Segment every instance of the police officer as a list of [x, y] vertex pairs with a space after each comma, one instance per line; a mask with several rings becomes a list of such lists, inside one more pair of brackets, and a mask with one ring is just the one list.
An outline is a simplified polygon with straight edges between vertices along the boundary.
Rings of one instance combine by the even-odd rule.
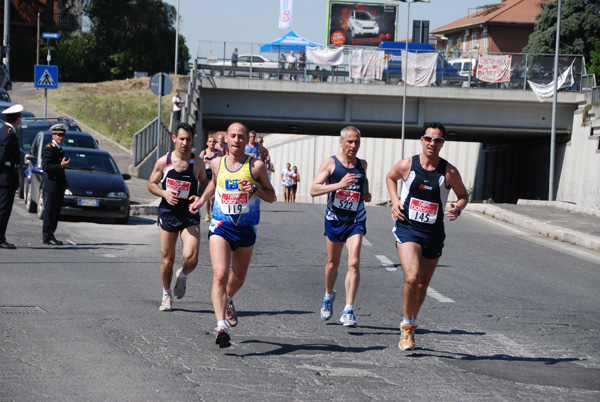
[[67, 182], [65, 172], [65, 167], [69, 165], [70, 159], [65, 157], [61, 146], [64, 140], [67, 128], [64, 124], [57, 124], [51, 127], [52, 135], [52, 141], [42, 151], [43, 187], [44, 197], [43, 226], [43, 243], [49, 245], [63, 245], [62, 241], [57, 240], [54, 235], [57, 226], [65, 191], [67, 187]]
[[9, 249], [16, 249], [15, 245], [7, 242], [5, 236], [7, 226], [12, 210], [16, 189], [18, 185], [18, 168], [20, 161], [20, 152], [15, 127], [20, 125], [21, 121], [21, 113], [24, 108], [20, 105], [14, 105], [2, 112], [5, 116], [6, 122], [0, 128], [0, 248]]

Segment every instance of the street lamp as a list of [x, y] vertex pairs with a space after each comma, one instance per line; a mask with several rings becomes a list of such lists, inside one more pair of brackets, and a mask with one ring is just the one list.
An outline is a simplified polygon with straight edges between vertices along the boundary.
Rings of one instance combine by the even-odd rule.
[[178, 71], [178, 51], [179, 21], [179, 0], [177, 0], [176, 24], [176, 31], [175, 46], [175, 50], [174, 75], [177, 75]]
[[556, 120], [557, 108], [558, 84], [558, 66], [561, 19], [561, 7], [562, 1], [558, 0], [557, 20], [556, 37], [554, 63], [554, 70], [553, 74], [554, 82], [554, 93], [552, 109], [551, 138], [550, 150], [549, 183], [549, 190], [548, 201], [554, 201], [554, 182], [555, 160], [556, 136]]
[[404, 159], [405, 139], [405, 121], [406, 107], [407, 85], [406, 80], [408, 76], [407, 66], [408, 52], [409, 24], [410, 26], [410, 4], [418, 2], [429, 3], [431, 0], [397, 0], [399, 1], [407, 3], [408, 8], [407, 13], [407, 22], [405, 43], [406, 45], [405, 50], [405, 54], [404, 59], [402, 63], [402, 70], [404, 78], [404, 92], [403, 96], [402, 119], [401, 146], [401, 159]]

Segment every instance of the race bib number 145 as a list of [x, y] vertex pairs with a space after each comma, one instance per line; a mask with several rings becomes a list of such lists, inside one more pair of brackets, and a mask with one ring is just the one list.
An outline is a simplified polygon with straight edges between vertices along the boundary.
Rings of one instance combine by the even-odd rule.
[[415, 198], [411, 198], [409, 206], [409, 219], [423, 223], [430, 224], [434, 224], [437, 218], [439, 205], [428, 201], [422, 200]]

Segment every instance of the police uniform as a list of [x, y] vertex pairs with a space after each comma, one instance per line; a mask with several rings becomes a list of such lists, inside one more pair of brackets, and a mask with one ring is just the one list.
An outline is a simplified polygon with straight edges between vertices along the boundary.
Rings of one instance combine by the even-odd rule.
[[[61, 146], [53, 140], [42, 149], [42, 168], [44, 171], [44, 177], [42, 183], [42, 189], [44, 192], [44, 221], [42, 229], [44, 244], [60, 245], [63, 243], [54, 237], [54, 233], [58, 224], [58, 219], [67, 187], [67, 177], [65, 173], [65, 169], [61, 164], [65, 154]], [[67, 127], [63, 124], [56, 124], [50, 128], [53, 134], [67, 133]]]
[[178, 202], [174, 205], [169, 204], [163, 197], [158, 209], [158, 224], [164, 230], [168, 232], [178, 232], [183, 230], [188, 227], [200, 224], [199, 214], [190, 214], [189, 209], [190, 201], [188, 196], [197, 195], [198, 189], [198, 181], [194, 174], [194, 167], [195, 159], [194, 154], [191, 154], [187, 169], [182, 172], [177, 172], [172, 163], [171, 155], [170, 151], [167, 155], [167, 162], [161, 182], [161, 186], [163, 190], [173, 190], [177, 191]]
[[422, 256], [429, 259], [439, 258], [442, 254], [442, 249], [444, 245], [445, 236], [443, 219], [444, 215], [444, 209], [450, 189], [446, 188], [446, 175], [447, 161], [441, 158], [435, 170], [427, 171], [421, 166], [419, 154], [412, 157], [411, 169], [408, 178], [402, 187], [401, 202], [404, 208], [405, 221], [397, 220], [393, 232], [398, 243], [413, 242], [422, 245]]
[[[7, 243], [5, 235], [8, 223], [12, 210], [16, 189], [18, 186], [18, 167], [20, 163], [20, 152], [15, 127], [10, 123], [6, 122], [0, 128], [0, 248], [12, 249], [16, 248], [13, 244]], [[23, 109], [22, 105], [15, 105], [3, 111], [5, 115], [20, 114]]]
[[336, 183], [340, 182], [346, 174], [350, 173], [355, 174], [357, 179], [355, 183], [347, 187], [328, 194], [328, 198], [327, 207], [325, 215], [325, 234], [331, 242], [344, 242], [350, 237], [356, 234], [366, 234], [366, 210], [364, 206], [363, 196], [365, 189], [365, 180], [366, 176], [365, 171], [360, 159], [356, 157], [356, 163], [354, 167], [350, 168], [345, 167], [334, 154], [332, 157], [335, 163], [334, 171], [327, 181], [327, 184]]
[[259, 185], [250, 172], [252, 156], [248, 155], [240, 168], [235, 171], [230, 171], [226, 165], [226, 157], [221, 158], [216, 178], [215, 198], [211, 223], [208, 236], [218, 235], [224, 238], [230, 245], [232, 250], [242, 247], [249, 247], [255, 244], [256, 238], [256, 231], [254, 226], [260, 222], [260, 198], [250, 193], [241, 190], [238, 183], [240, 179], [250, 180], [253, 185]]

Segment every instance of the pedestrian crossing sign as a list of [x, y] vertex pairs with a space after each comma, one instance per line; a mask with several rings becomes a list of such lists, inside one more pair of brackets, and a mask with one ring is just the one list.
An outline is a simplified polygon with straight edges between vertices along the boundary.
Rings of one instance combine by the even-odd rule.
[[58, 67], [49, 65], [36, 65], [35, 68], [34, 83], [36, 88], [58, 88]]

